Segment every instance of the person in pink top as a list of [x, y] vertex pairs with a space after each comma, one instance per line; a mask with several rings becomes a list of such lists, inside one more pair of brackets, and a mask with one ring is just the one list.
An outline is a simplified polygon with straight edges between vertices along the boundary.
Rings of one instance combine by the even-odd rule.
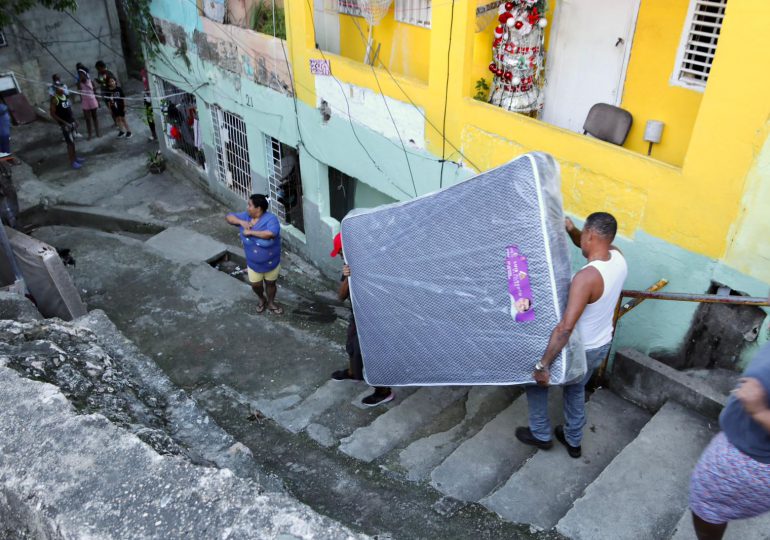
[[98, 138], [100, 135], [97, 114], [98, 106], [98, 102], [95, 96], [93, 83], [86, 68], [78, 67], [78, 89], [81, 94], [81, 101], [83, 113], [85, 118], [88, 132], [88, 139], [90, 140], [92, 136], [92, 131]]

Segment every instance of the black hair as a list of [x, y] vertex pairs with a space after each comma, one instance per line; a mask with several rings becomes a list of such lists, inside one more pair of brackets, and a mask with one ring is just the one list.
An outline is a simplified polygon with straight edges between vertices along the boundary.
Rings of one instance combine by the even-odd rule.
[[262, 194], [253, 194], [249, 197], [254, 207], [262, 208], [263, 213], [267, 211], [269, 205], [268, 200], [266, 196]]
[[617, 222], [613, 215], [606, 212], [595, 212], [588, 216], [585, 222], [585, 228], [590, 229], [611, 242], [613, 241], [617, 232]]
[[106, 65], [104, 61], [100, 60], [98, 60], [95, 64], [95, 66], [97, 69], [106, 68]]

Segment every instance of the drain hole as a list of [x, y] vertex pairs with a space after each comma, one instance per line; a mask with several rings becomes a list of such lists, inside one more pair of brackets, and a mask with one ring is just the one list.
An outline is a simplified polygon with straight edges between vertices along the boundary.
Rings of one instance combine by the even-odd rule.
[[209, 262], [212, 267], [237, 279], [245, 283], [248, 283], [246, 261], [244, 257], [225, 251], [222, 255]]

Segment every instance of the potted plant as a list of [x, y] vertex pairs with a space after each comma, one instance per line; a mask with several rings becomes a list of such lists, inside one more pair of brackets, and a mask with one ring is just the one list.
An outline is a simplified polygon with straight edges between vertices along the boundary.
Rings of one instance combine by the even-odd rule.
[[149, 153], [148, 158], [147, 165], [150, 172], [154, 174], [158, 174], [163, 172], [166, 168], [166, 164], [165, 159], [159, 150], [158, 151]]

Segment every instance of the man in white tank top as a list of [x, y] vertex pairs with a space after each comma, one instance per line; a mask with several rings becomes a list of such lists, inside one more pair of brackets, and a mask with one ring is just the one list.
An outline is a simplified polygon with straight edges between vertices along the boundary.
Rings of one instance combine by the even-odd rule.
[[567, 306], [561, 320], [553, 331], [541, 360], [535, 364], [533, 377], [537, 383], [526, 388], [529, 411], [529, 427], [517, 427], [515, 435], [521, 442], [543, 449], [552, 448], [551, 427], [547, 409], [549, 373], [550, 365], [566, 345], [573, 330], [577, 328], [585, 349], [588, 371], [583, 378], [563, 386], [563, 398], [564, 425], [555, 426], [554, 434], [556, 439], [566, 447], [570, 456], [576, 458], [581, 457], [581, 443], [585, 422], [585, 386], [592, 374], [609, 352], [613, 335], [613, 320], [614, 310], [628, 272], [626, 262], [621, 252], [612, 244], [617, 230], [617, 222], [613, 216], [605, 212], [596, 212], [587, 217], [583, 231], [576, 228], [570, 219], [566, 219], [566, 229], [572, 240], [589, 262], [574, 276], [570, 287]]

